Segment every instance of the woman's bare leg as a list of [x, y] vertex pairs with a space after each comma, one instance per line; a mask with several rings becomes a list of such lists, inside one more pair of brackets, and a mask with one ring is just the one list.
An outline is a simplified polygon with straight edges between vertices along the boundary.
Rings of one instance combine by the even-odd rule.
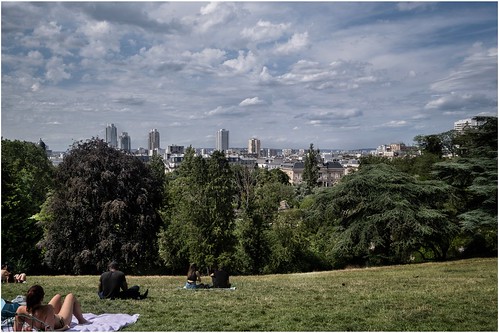
[[50, 300], [49, 305], [50, 303], [53, 307], [56, 314], [61, 310], [62, 304], [62, 299], [60, 294], [57, 294]]
[[58, 314], [64, 319], [65, 323], [70, 326], [73, 314], [77, 319], [80, 325], [87, 322], [83, 317], [80, 305], [75, 296], [70, 292], [65, 298], [61, 308]]

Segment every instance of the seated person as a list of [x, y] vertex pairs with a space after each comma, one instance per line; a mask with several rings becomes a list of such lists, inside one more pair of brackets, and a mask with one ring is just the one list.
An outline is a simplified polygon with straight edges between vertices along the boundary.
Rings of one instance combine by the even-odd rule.
[[2, 265], [1, 270], [1, 282], [9, 282], [10, 278], [10, 277], [12, 274], [9, 270], [7, 265]]
[[229, 288], [232, 286], [229, 282], [229, 274], [225, 271], [223, 267], [222, 266], [218, 268], [220, 269], [215, 269], [215, 270], [211, 275], [213, 284], [213, 288]]
[[[36, 327], [29, 327], [28, 330], [43, 330], [41, 331], [65, 330], [69, 329], [74, 314], [79, 324], [90, 323], [83, 318], [82, 312], [80, 304], [74, 295], [70, 293], [62, 300], [61, 295], [55, 295], [47, 305], [42, 304], [44, 296], [44, 289], [39, 285], [33, 285], [28, 291], [26, 297], [26, 306], [18, 306], [16, 313], [18, 314], [31, 315], [42, 322], [38, 322], [29, 320], [21, 316], [16, 316], [14, 327], [14, 331], [19, 331], [24, 330], [24, 324], [33, 325]], [[41, 323], [45, 323], [45, 326]]]
[[197, 282], [201, 282], [201, 277], [199, 272], [197, 269], [197, 265], [194, 263], [192, 263], [189, 268], [187, 275], [187, 280], [185, 286], [186, 289], [193, 289], [200, 288], [204, 287], [204, 285], [200, 283], [201, 284], [197, 284]]
[[148, 290], [141, 296], [139, 292], [140, 286], [133, 286], [129, 289], [126, 279], [125, 274], [120, 270], [117, 262], [113, 261], [108, 266], [109, 270], [101, 275], [99, 281], [98, 294], [101, 299], [113, 299], [117, 298], [124, 299], [142, 299], [146, 298], [148, 294]]
[[16, 274], [14, 275], [14, 279], [16, 283], [26, 283], [26, 274], [24, 273], [19, 273], [21, 274]]

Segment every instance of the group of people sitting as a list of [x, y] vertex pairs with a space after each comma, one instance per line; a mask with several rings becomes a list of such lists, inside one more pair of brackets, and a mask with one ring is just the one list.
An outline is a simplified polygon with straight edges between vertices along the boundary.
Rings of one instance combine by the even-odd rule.
[[[33, 329], [46, 331], [61, 330], [69, 329], [73, 315], [77, 318], [79, 324], [83, 324], [90, 323], [83, 316], [80, 303], [72, 293], [68, 294], [63, 301], [60, 294], [56, 294], [46, 305], [42, 304], [45, 294], [43, 287], [39, 285], [34, 285], [28, 291], [26, 297], [26, 305], [19, 306], [16, 311], [17, 316], [15, 317], [14, 326], [14, 331], [20, 331], [24, 330], [24, 326], [28, 324], [31, 330]], [[98, 296], [102, 299], [143, 299], [147, 297], [148, 291], [141, 295], [139, 291], [139, 286], [133, 286], [129, 288], [126, 279], [125, 274], [119, 270], [118, 262], [112, 261], [108, 267], [108, 271], [104, 273], [100, 276], [98, 290]], [[33, 316], [36, 320], [31, 319]]]
[[7, 264], [3, 264], [1, 268], [1, 272], [0, 274], [2, 283], [26, 283], [26, 274], [24, 273], [13, 274], [10, 270], [9, 266]]
[[195, 263], [192, 263], [189, 268], [187, 275], [187, 280], [185, 286], [186, 289], [209, 288], [230, 288], [231, 286], [229, 279], [229, 274], [221, 266], [214, 270], [210, 275], [212, 279], [212, 286], [205, 284], [201, 283], [201, 275], [199, 272]]
[[[28, 291], [26, 297], [26, 305], [17, 307], [14, 325], [14, 331], [22, 331], [27, 323], [28, 318], [33, 317], [38, 320], [29, 323], [31, 329], [44, 330], [69, 330], [73, 314], [80, 324], [90, 323], [83, 316], [80, 303], [72, 293], [68, 294], [63, 301], [60, 294], [56, 294], [46, 305], [42, 304], [45, 294], [43, 287], [39, 285], [33, 285]], [[119, 270], [118, 262], [112, 261], [108, 267], [108, 271], [104, 273], [100, 276], [98, 289], [98, 296], [102, 299], [145, 299], [148, 295], [148, 288], [144, 294], [140, 294], [140, 287], [135, 285], [129, 288], [126, 279], [125, 274]], [[229, 275], [221, 266], [210, 275], [213, 283], [211, 286], [201, 283], [201, 276], [197, 268], [196, 264], [191, 264], [187, 276], [187, 281], [185, 286], [187, 289], [204, 288], [230, 288]]]

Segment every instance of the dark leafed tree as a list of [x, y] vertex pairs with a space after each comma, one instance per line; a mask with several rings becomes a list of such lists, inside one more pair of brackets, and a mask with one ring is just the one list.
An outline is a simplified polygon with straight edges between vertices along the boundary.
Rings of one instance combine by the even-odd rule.
[[304, 169], [302, 179], [306, 186], [307, 193], [311, 193], [313, 188], [317, 187], [318, 183], [319, 175], [319, 165], [320, 159], [319, 150], [314, 150], [313, 144], [311, 144], [305, 156], [304, 161]]
[[93, 139], [83, 143], [76, 143], [58, 168], [55, 180], [55, 190], [46, 205], [42, 218], [46, 229], [45, 237], [42, 243], [45, 251], [45, 260], [49, 267], [58, 273], [79, 274], [95, 273], [105, 270], [110, 260], [118, 260], [123, 268], [132, 273], [139, 274], [151, 269], [157, 258], [157, 248], [156, 235], [160, 226], [160, 219], [157, 210], [161, 202], [161, 188], [150, 167], [135, 157], [112, 148], [99, 139]]
[[451, 241], [457, 232], [457, 227], [449, 217], [445, 207], [449, 199], [450, 187], [442, 182], [419, 181], [415, 178], [392, 167], [384, 164], [369, 165], [346, 177], [337, 185], [320, 193], [309, 210], [317, 226], [315, 230], [329, 230], [328, 241], [323, 251], [330, 253], [334, 259], [345, 263], [349, 262], [364, 263], [367, 258], [371, 264], [399, 263], [408, 261], [410, 255], [418, 250], [427, 255], [430, 251], [434, 258], [445, 259]]
[[466, 255], [474, 256], [479, 255], [497, 255], [497, 181], [498, 177], [497, 168], [497, 117], [476, 117], [475, 119], [482, 123], [480, 126], [468, 129], [463, 133], [456, 136], [454, 142], [457, 148], [458, 154], [456, 158], [436, 164], [434, 168], [434, 174], [439, 178], [452, 185], [457, 195], [454, 204], [458, 221], [461, 227], [461, 234], [460, 243]]
[[12, 268], [19, 271], [36, 272], [40, 270], [41, 256], [41, 250], [35, 246], [43, 236], [42, 228], [31, 217], [39, 212], [42, 205], [50, 191], [54, 169], [43, 148], [33, 143], [27, 142], [6, 140], [2, 139], [1, 169], [2, 173], [2, 218], [1, 227], [2, 261], [9, 263]]

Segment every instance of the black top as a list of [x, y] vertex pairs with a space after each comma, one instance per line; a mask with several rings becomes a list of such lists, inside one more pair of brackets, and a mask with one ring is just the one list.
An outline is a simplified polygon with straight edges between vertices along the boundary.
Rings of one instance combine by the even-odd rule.
[[187, 278], [187, 280], [195, 282], [198, 280], [198, 276], [196, 271], [193, 271]]
[[99, 292], [102, 292], [104, 298], [112, 298], [110, 299], [118, 298], [120, 293], [120, 289], [125, 289], [124, 287], [126, 283], [126, 279], [124, 273], [120, 271], [109, 271], [102, 274], [100, 278]]
[[213, 287], [216, 288], [229, 288], [229, 274], [226, 272], [222, 270], [215, 270], [212, 277]]

